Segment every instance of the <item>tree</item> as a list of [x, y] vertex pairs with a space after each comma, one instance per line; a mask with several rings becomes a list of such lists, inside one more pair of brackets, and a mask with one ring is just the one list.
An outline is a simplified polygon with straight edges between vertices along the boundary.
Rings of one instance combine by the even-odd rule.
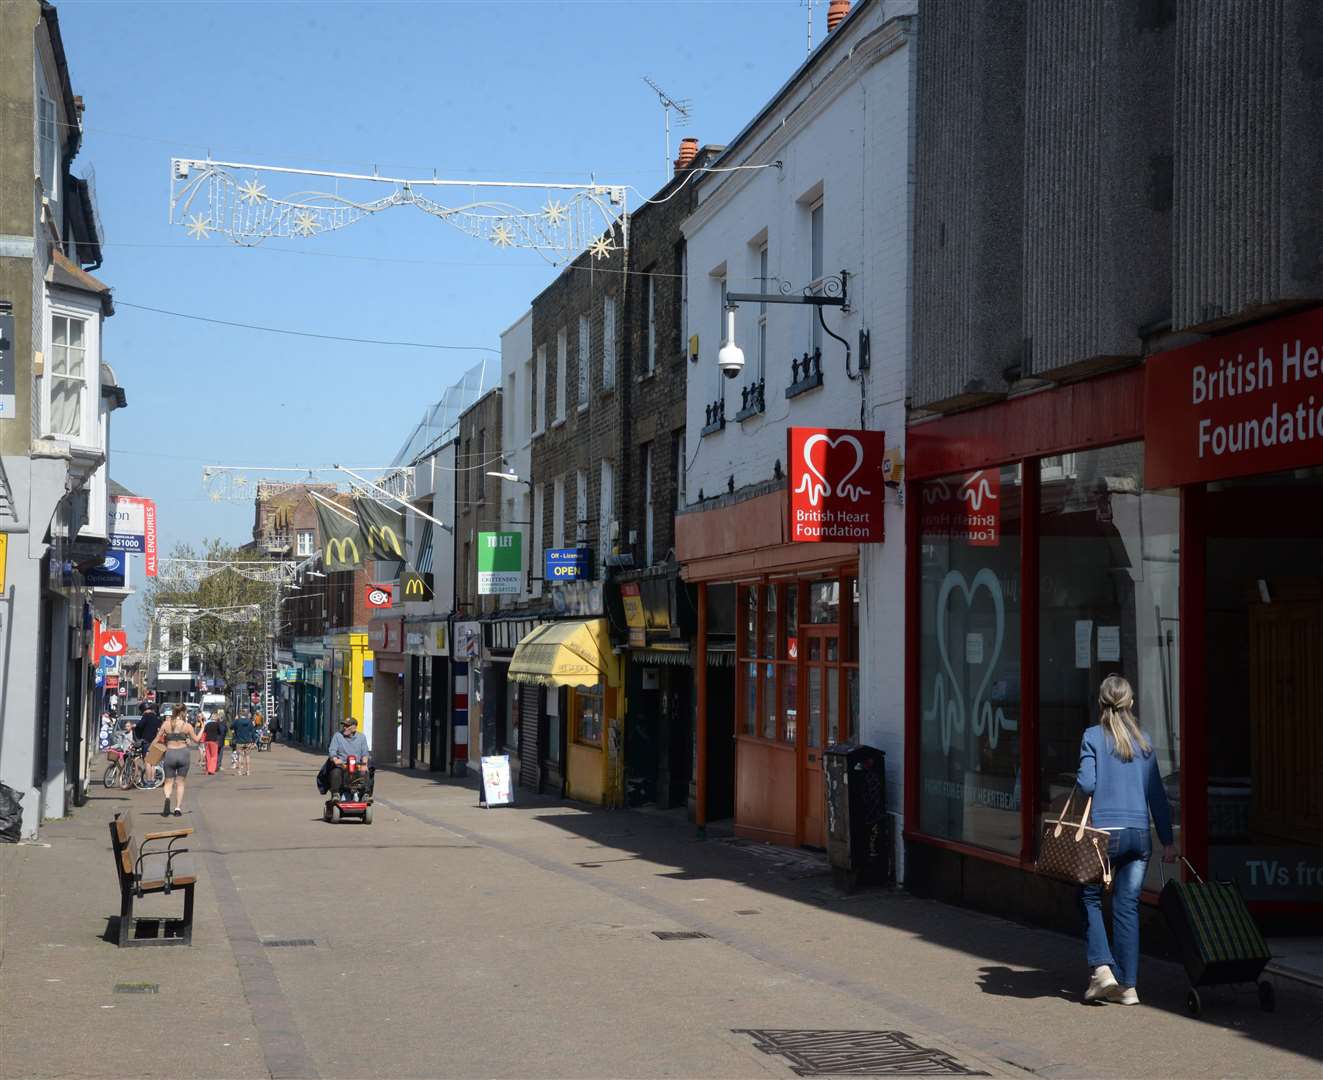
[[190, 544], [179, 542], [165, 561], [162, 575], [149, 581], [145, 591], [143, 611], [147, 629], [149, 657], [156, 642], [152, 640], [154, 630], [164, 623], [187, 626], [190, 652], [201, 660], [200, 675], [219, 680], [227, 690], [243, 682], [258, 681], [265, 666], [267, 634], [278, 603], [279, 566], [252, 550], [232, 547], [219, 540], [206, 540], [201, 555]]

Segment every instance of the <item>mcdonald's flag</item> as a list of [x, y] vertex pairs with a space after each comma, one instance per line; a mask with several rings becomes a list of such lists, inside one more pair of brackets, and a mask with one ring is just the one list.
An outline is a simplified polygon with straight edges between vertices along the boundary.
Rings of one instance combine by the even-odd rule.
[[354, 496], [353, 502], [363, 535], [367, 538], [367, 554], [374, 559], [402, 564], [405, 560], [404, 547], [405, 541], [404, 518], [401, 512], [366, 497]]
[[328, 508], [318, 500], [314, 500], [322, 546], [323, 568], [326, 572], [352, 570], [362, 565], [366, 543], [358, 524]]
[[399, 584], [399, 595], [403, 601], [424, 601], [430, 599], [433, 594], [430, 574], [423, 574], [410, 570], [406, 570], [401, 573]]

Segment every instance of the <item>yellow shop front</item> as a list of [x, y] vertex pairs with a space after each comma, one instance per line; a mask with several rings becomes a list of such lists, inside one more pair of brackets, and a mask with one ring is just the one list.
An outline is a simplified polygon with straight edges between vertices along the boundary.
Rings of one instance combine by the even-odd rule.
[[516, 648], [509, 667], [508, 680], [526, 686], [540, 686], [563, 702], [557, 713], [564, 718], [565, 794], [571, 798], [611, 808], [623, 804], [623, 776], [620, 663], [612, 649], [606, 619], [600, 619], [570, 620], [542, 624], [523, 638]]

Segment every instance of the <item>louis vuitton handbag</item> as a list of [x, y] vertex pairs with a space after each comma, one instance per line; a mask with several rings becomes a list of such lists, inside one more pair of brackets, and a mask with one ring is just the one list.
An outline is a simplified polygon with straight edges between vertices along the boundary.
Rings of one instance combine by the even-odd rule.
[[1100, 884], [1109, 890], [1113, 879], [1108, 849], [1109, 834], [1105, 831], [1093, 828], [1088, 824], [1092, 801], [1091, 795], [1077, 821], [1071, 820], [1070, 809], [1077, 789], [1073, 789], [1058, 818], [1045, 818], [1036, 868], [1038, 873], [1075, 885]]

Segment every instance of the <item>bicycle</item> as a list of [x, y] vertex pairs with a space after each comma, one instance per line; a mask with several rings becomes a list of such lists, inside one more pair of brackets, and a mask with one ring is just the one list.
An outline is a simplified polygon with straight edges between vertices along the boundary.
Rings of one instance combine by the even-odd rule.
[[121, 775], [126, 766], [128, 751], [121, 747], [107, 747], [106, 754], [109, 763], [103, 775], [102, 781], [105, 788], [110, 789], [121, 786]]
[[148, 768], [145, 759], [145, 750], [136, 746], [130, 751], [127, 763], [121, 767], [120, 785], [123, 790], [128, 790], [134, 787], [144, 790], [151, 790], [164, 784], [164, 769], [160, 763]]

